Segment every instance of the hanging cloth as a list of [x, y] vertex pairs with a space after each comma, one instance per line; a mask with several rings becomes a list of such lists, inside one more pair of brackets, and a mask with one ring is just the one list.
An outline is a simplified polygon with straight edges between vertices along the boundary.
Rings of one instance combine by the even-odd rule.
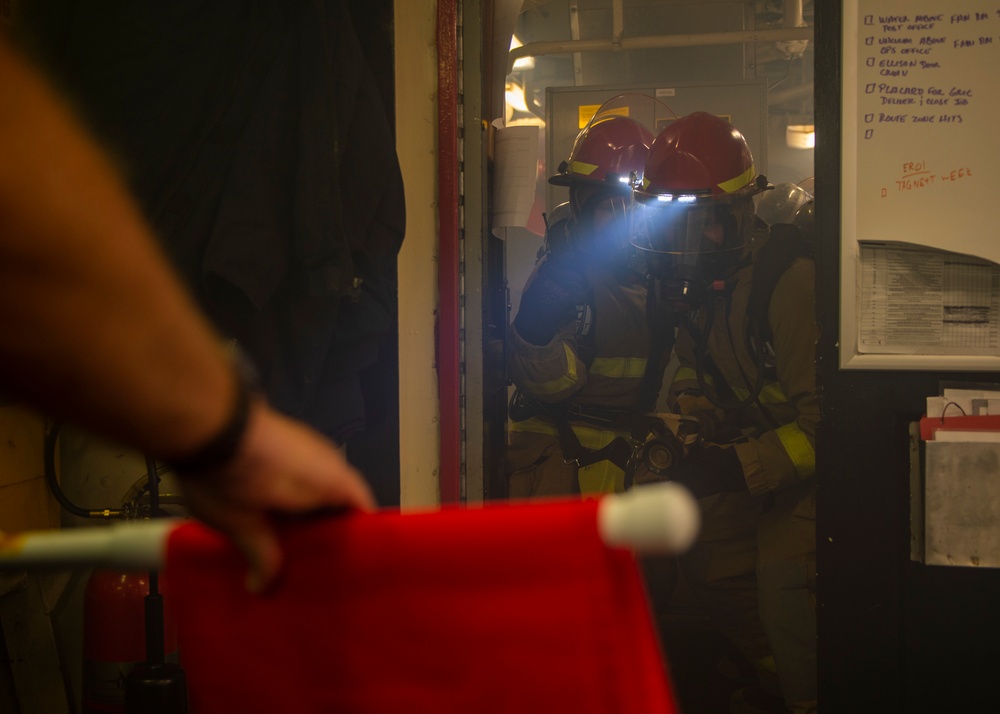
[[438, 714], [546, 713], [605, 714], [612, 712], [674, 714], [676, 707], [633, 553], [604, 546], [597, 529], [597, 501], [572, 500], [529, 504], [505, 503], [479, 508], [449, 508], [431, 513], [353, 514], [285, 524], [281, 534], [286, 561], [280, 580], [269, 594], [253, 595], [244, 589], [245, 565], [233, 547], [218, 534], [192, 521], [174, 531], [168, 544], [167, 564], [178, 621], [180, 656], [188, 677], [192, 711], [214, 713], [257, 711], [387, 713], [430, 710]]

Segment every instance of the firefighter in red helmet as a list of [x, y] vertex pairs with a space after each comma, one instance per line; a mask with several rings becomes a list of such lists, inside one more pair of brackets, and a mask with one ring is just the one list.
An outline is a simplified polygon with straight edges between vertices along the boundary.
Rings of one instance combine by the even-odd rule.
[[569, 202], [550, 213], [543, 255], [527, 281], [518, 312], [509, 330], [508, 370], [517, 390], [511, 402], [508, 456], [509, 494], [513, 497], [600, 493], [625, 490], [626, 482], [628, 416], [650, 412], [661, 382], [670, 347], [651, 334], [648, 316], [646, 274], [634, 262], [635, 251], [629, 239], [627, 215], [633, 182], [640, 176], [653, 135], [644, 125], [626, 116], [599, 114], [577, 137], [570, 156], [549, 182], [569, 187]]
[[[685, 574], [709, 593], [756, 574], [760, 616], [769, 639], [786, 705], [793, 713], [816, 710], [815, 549], [815, 432], [819, 417], [814, 352], [819, 330], [815, 321], [814, 264], [795, 225], [780, 224], [770, 228], [755, 216], [753, 196], [769, 188], [765, 179], [757, 174], [747, 142], [737, 129], [721, 118], [699, 111], [670, 124], [653, 142], [635, 197], [633, 241], [649, 256], [662, 298], [674, 308], [679, 320], [676, 349], [679, 364], [667, 396], [676, 412], [699, 417], [706, 439], [671, 471], [670, 477], [687, 485], [700, 500], [704, 517], [700, 542], [681, 560]], [[747, 524], [754, 538], [747, 543]]]
[[653, 135], [644, 125], [627, 117], [614, 115], [599, 120], [585, 128], [577, 137], [569, 159], [561, 163], [556, 174], [549, 179], [550, 184], [569, 187], [569, 207], [575, 222], [568, 234], [577, 251], [623, 261], [631, 254], [626, 211], [631, 201], [632, 182], [640, 177]]

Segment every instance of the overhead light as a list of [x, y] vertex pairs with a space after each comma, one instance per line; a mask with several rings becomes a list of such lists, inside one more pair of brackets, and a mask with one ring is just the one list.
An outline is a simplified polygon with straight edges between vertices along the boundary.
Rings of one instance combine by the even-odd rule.
[[[529, 69], [533, 69], [535, 65], [535, 58], [531, 56], [521, 57], [515, 60], [512, 67], [512, 71], [523, 71]], [[523, 44], [516, 35], [513, 34], [509, 50], [512, 51], [523, 46]]]
[[523, 86], [517, 82], [508, 79], [505, 86], [505, 126], [523, 125], [538, 126], [544, 126], [544, 120], [532, 113], [528, 107]]
[[507, 81], [505, 85], [505, 101], [507, 106], [517, 112], [528, 113], [529, 111], [526, 101], [524, 89], [518, 82]]
[[786, 144], [789, 148], [800, 149], [813, 149], [815, 146], [815, 126], [812, 124], [789, 124], [786, 129]]

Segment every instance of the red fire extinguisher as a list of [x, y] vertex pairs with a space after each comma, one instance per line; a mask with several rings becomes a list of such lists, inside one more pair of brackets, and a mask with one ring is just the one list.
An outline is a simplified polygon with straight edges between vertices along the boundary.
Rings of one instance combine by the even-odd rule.
[[[82, 711], [86, 714], [126, 714], [126, 680], [136, 665], [147, 660], [146, 625], [147, 597], [150, 591], [150, 573], [106, 570], [93, 570], [84, 592]], [[176, 626], [162, 577], [158, 577], [157, 590], [163, 593], [163, 656], [165, 661], [176, 663], [178, 652]]]
[[[92, 572], [84, 591], [82, 714], [187, 714], [186, 678], [178, 663], [177, 629], [167, 594], [159, 572], [123, 571], [97, 569]], [[160, 510], [159, 473], [155, 459], [146, 455], [146, 477], [144, 483], [137, 482], [126, 495], [120, 509], [91, 509], [78, 506], [63, 493], [57, 476], [55, 453], [61, 425], [56, 422], [46, 435], [44, 457], [46, 479], [54, 496], [69, 513], [84, 518], [159, 517], [167, 514]], [[148, 494], [148, 505], [142, 505], [143, 492]]]

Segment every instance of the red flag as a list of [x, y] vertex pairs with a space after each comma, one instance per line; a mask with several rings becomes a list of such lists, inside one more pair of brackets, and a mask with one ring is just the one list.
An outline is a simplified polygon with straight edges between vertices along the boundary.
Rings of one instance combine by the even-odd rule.
[[507, 503], [478, 508], [449, 507], [434, 513], [404, 514], [389, 511], [332, 517], [286, 526], [282, 534], [286, 563], [279, 583], [264, 596], [246, 593], [244, 562], [228, 542], [197, 523], [188, 523], [173, 532], [168, 545], [167, 567], [178, 620], [181, 663], [187, 672], [192, 714], [222, 714], [226, 712], [340, 712], [361, 713], [432, 712], [436, 714], [676, 712], [636, 562], [631, 552], [605, 547], [597, 531], [597, 501], [561, 500], [545, 503]]

